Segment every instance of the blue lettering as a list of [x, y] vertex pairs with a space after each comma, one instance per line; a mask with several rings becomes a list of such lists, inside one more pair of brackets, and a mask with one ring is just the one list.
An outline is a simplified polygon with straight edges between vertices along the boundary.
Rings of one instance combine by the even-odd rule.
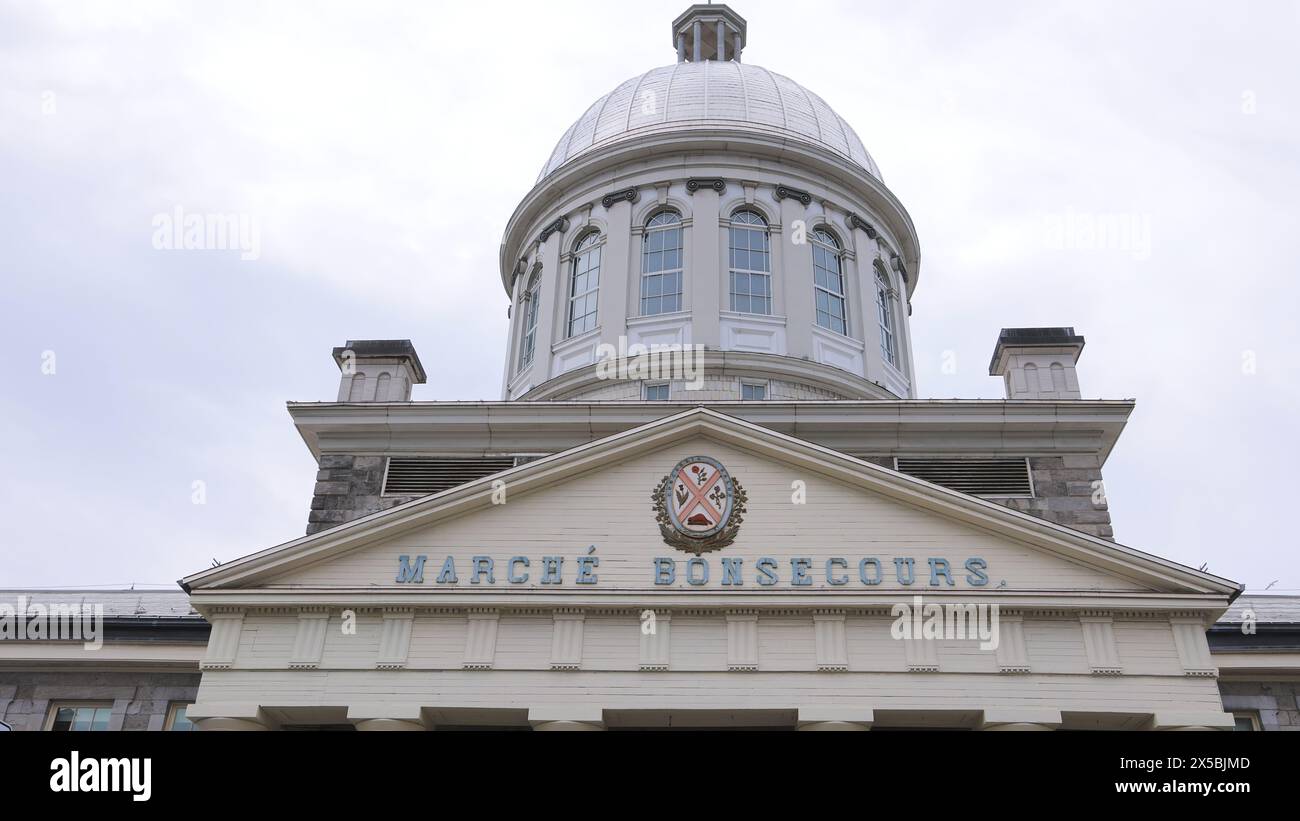
[[561, 573], [561, 568], [563, 561], [563, 557], [542, 557], [543, 571], [543, 576], [540, 581], [541, 584], [562, 584]]
[[[858, 570], [860, 579], [863, 584], [871, 586], [882, 584], [883, 576], [882, 566], [879, 559], [871, 557], [860, 559]], [[874, 567], [874, 576], [868, 577], [866, 570], [868, 566]]]
[[653, 560], [654, 566], [654, 585], [673, 585], [675, 582], [675, 560], [670, 558], [657, 558]]
[[472, 559], [472, 571], [471, 584], [479, 584], [481, 576], [486, 575], [488, 584], [495, 584], [493, 572], [494, 563], [492, 557], [480, 556], [474, 556]]
[[838, 577], [834, 575], [834, 568], [847, 569], [847, 561], [842, 558], [832, 558], [827, 560], [826, 565], [826, 574], [828, 583], [835, 586], [844, 585], [848, 583], [848, 574]]
[[[902, 585], [908, 586], [914, 584], [914, 559], [910, 558], [895, 558], [894, 562], [896, 569], [896, 575], [898, 582]], [[906, 574], [904, 574], [904, 568], [906, 568]]]
[[399, 567], [396, 578], [396, 583], [424, 583], [423, 572], [427, 556], [423, 555], [417, 556], [415, 564], [411, 564], [409, 555], [401, 555], [399, 559]]
[[948, 586], [954, 586], [955, 582], [952, 578], [950, 564], [947, 559], [939, 558], [928, 558], [928, 562], [930, 570], [930, 586], [939, 586], [939, 576], [945, 578]]
[[743, 586], [741, 570], [743, 560], [738, 558], [724, 558], [721, 560], [723, 571], [722, 585], [726, 585]]
[[[688, 560], [687, 571], [687, 579], [689, 585], [700, 586], [707, 584], [709, 577], [709, 567], [707, 561], [699, 556]], [[702, 569], [702, 576], [697, 578], [695, 572], [697, 568]]]
[[968, 572], [967, 581], [970, 586], [984, 586], [988, 584], [989, 580], [987, 574], [983, 572], [987, 567], [987, 562], [981, 558], [970, 558], [965, 563], [965, 568]]
[[760, 586], [771, 586], [776, 584], [778, 580], [776, 573], [777, 563], [775, 559], [768, 557], [763, 557], [758, 560], [755, 566], [758, 573], [758, 582]]
[[439, 584], [455, 584], [459, 581], [456, 575], [453, 557], [448, 556], [444, 562], [440, 573], [436, 581]]
[[509, 563], [509, 568], [508, 581], [512, 584], [522, 584], [528, 581], [529, 575], [526, 571], [521, 575], [517, 575], [515, 570], [516, 566], [529, 567], [530, 563], [528, 557], [516, 556], [511, 559]]
[[811, 563], [811, 559], [807, 558], [795, 558], [790, 560], [792, 567], [792, 585], [797, 586], [811, 586], [812, 580], [808, 573]]
[[576, 584], [596, 584], [598, 580], [597, 576], [593, 574], [593, 570], [599, 563], [599, 558], [594, 556], [582, 556], [577, 559], [579, 568]]

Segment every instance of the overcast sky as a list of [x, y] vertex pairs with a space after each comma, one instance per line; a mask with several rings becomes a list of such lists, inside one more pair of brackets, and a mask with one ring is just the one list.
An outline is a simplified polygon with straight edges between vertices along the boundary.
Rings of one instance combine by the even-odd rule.
[[[285, 400], [333, 400], [339, 379], [329, 349], [351, 338], [412, 338], [430, 375], [417, 400], [499, 399], [507, 324], [496, 254], [506, 221], [569, 124], [621, 80], [675, 60], [668, 25], [688, 1], [464, 3], [22, 2], [0, 2], [0, 342], [9, 356], [0, 394], [4, 456], [0, 479], [0, 586], [157, 585], [303, 534], [316, 466], [285, 411]], [[750, 22], [745, 59], [791, 77], [823, 96], [857, 131], [918, 226], [923, 256], [912, 324], [921, 397], [1002, 398], [1001, 383], [986, 372], [997, 331], [1004, 326], [1071, 325], [1088, 338], [1078, 371], [1085, 398], [1137, 398], [1138, 406], [1103, 472], [1119, 541], [1242, 582], [1252, 590], [1300, 591], [1295, 529], [1300, 288], [1300, 3], [790, 2], [739, 0], [731, 5]], [[183, 211], [247, 215], [258, 228], [258, 259], [242, 261], [239, 251], [154, 249], [155, 216]], [[1102, 243], [1081, 228], [1100, 218], [1132, 230]], [[205, 483], [206, 504], [193, 504], [195, 481]]]

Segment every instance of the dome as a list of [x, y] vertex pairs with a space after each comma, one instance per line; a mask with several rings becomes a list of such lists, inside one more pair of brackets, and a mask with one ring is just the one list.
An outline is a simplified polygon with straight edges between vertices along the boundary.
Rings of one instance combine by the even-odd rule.
[[723, 127], [738, 128], [782, 139], [793, 139], [833, 151], [880, 179], [879, 170], [853, 129], [823, 99], [792, 80], [756, 65], [732, 61], [702, 60], [656, 68], [628, 80], [598, 100], [565, 132], [538, 177], [539, 182], [568, 162], [592, 150], [655, 132]]

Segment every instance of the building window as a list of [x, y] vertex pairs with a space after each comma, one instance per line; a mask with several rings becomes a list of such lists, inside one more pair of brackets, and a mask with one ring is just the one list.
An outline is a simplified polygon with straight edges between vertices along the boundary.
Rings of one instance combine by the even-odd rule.
[[51, 706], [46, 729], [52, 731], [107, 731], [112, 708], [112, 702], [97, 703], [56, 703]]
[[595, 328], [597, 320], [597, 303], [601, 254], [600, 233], [593, 231], [587, 234], [575, 245], [569, 291], [568, 330], [567, 336], [572, 337]]
[[741, 382], [741, 399], [747, 401], [762, 401], [767, 399], [767, 383], [762, 383]]
[[730, 310], [734, 312], [767, 315], [772, 314], [772, 296], [770, 270], [770, 236], [767, 223], [760, 214], [743, 209], [732, 216], [729, 232]]
[[531, 365], [535, 354], [537, 321], [538, 321], [541, 283], [540, 271], [534, 270], [523, 296], [523, 335], [521, 341], [519, 367], [521, 371]]
[[668, 383], [662, 383], [658, 384], [647, 384], [645, 387], [645, 397], [646, 401], [665, 401], [669, 400], [670, 394], [670, 388]]
[[1234, 731], [1260, 731], [1261, 729], [1258, 713], [1253, 711], [1238, 711], [1233, 713], [1235, 722]]
[[833, 235], [822, 229], [815, 229], [811, 236], [814, 275], [816, 324], [842, 335], [847, 335], [847, 314], [844, 281], [842, 270], [840, 245]]
[[168, 714], [164, 726], [164, 731], [192, 731], [196, 729], [195, 725], [187, 716], [187, 709], [190, 704], [186, 703], [174, 703], [169, 706]]
[[892, 289], [888, 281], [888, 275], [880, 261], [876, 260], [874, 265], [876, 276], [876, 300], [881, 341], [881, 350], [884, 361], [897, 368], [896, 338], [893, 316], [892, 297]]
[[680, 311], [682, 307], [682, 271], [683, 235], [680, 215], [671, 211], [662, 211], [648, 221], [643, 239], [642, 270], [640, 293], [640, 313], [644, 316]]

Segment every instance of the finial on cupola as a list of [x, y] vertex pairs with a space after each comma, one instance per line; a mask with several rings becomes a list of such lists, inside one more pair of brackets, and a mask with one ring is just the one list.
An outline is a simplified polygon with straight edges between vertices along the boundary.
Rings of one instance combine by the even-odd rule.
[[742, 52], [746, 42], [746, 21], [725, 4], [694, 4], [672, 23], [673, 42], [677, 52], [678, 62], [698, 62], [708, 60], [740, 62]]

